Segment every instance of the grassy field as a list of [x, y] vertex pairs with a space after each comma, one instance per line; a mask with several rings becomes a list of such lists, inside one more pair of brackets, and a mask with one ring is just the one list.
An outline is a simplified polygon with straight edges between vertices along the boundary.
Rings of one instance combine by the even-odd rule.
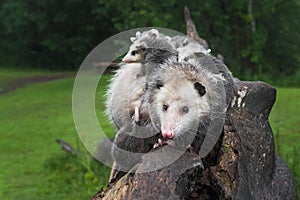
[[[55, 141], [56, 137], [62, 139], [83, 152], [85, 151], [80, 144], [74, 124], [72, 114], [72, 89], [74, 78], [65, 79], [30, 85], [0, 96], [0, 133], [1, 137], [0, 144], [0, 156], [1, 160], [0, 165], [0, 199], [87, 199], [99, 189], [98, 186], [107, 182], [109, 174], [109, 168], [101, 166], [88, 155], [79, 157], [73, 156], [61, 150], [59, 145]], [[43, 74], [45, 73], [29, 73], [28, 76]], [[4, 77], [10, 76], [5, 72]], [[0, 80], [3, 76], [0, 71]], [[23, 76], [27, 75], [19, 73]]]
[[[48, 199], [88, 199], [98, 190], [101, 185], [106, 186], [109, 174], [109, 168], [98, 163], [88, 154], [79, 141], [72, 117], [72, 90], [74, 77], [42, 83], [31, 84], [0, 96], [0, 169], [0, 199]], [[300, 89], [288, 88], [279, 88], [276, 103], [271, 113], [270, 120], [275, 135], [277, 151], [293, 170], [299, 184], [300, 177], [298, 175], [300, 168], [299, 164], [300, 120], [299, 112], [300, 108]], [[110, 136], [114, 133], [111, 126], [103, 115], [104, 89], [109, 77], [105, 76], [98, 88], [96, 105], [97, 113], [101, 126]], [[21, 77], [43, 74], [50, 72], [23, 72], [0, 69], [0, 87], [6, 87], [8, 82]], [[61, 150], [59, 145], [55, 142], [56, 138], [63, 139], [81, 152], [80, 156], [75, 156]]]

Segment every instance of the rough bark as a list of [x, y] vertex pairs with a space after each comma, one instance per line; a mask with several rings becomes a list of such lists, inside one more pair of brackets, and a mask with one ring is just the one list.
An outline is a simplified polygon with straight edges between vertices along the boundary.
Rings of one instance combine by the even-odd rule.
[[[290, 171], [283, 161], [274, 153], [274, 143], [272, 131], [268, 121], [268, 117], [275, 100], [276, 90], [268, 84], [261, 82], [249, 82], [235, 81], [238, 89], [228, 110], [223, 132], [221, 137], [214, 150], [205, 159], [200, 159], [198, 155], [186, 152], [180, 158], [170, 165], [162, 169], [146, 173], [129, 173], [118, 181], [112, 184], [105, 192], [101, 191], [93, 197], [94, 200], [103, 199], [296, 199], [296, 190], [294, 180]], [[137, 165], [135, 171], [142, 171], [166, 159], [163, 157], [158, 157], [154, 154], [146, 154], [141, 163]], [[171, 147], [167, 150], [173, 151]]]
[[[293, 176], [286, 164], [275, 154], [273, 134], [269, 123], [268, 118], [276, 97], [276, 89], [269, 85], [263, 82], [244, 82], [235, 78], [225, 87], [232, 87], [233, 96], [231, 96], [230, 105], [227, 110], [225, 122], [222, 133], [212, 152], [202, 159], [198, 155], [186, 152], [181, 157], [171, 164], [161, 169], [145, 173], [138, 173], [158, 164], [166, 159], [163, 154], [161, 157], [156, 154], [146, 154], [141, 161], [132, 171], [128, 173], [116, 182], [110, 184], [106, 191], [101, 190], [92, 198], [93, 200], [108, 199], [239, 199], [296, 199], [296, 189]], [[198, 37], [196, 34], [190, 34], [196, 30], [190, 18], [186, 18], [189, 36]], [[176, 155], [176, 151], [168, 146], [164, 146], [169, 156], [173, 153]], [[187, 7], [184, 15], [189, 16]]]

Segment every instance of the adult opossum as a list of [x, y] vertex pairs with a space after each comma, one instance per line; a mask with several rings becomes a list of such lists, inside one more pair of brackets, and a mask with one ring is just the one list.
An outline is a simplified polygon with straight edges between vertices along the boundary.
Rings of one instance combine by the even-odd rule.
[[[149, 116], [153, 125], [163, 136], [167, 142], [174, 140], [175, 146], [183, 150], [188, 147], [194, 152], [198, 154], [203, 141], [211, 126], [222, 129], [226, 107], [226, 100], [224, 88], [225, 80], [222, 74], [214, 74], [210, 72], [205, 67], [200, 64], [194, 64], [178, 62], [174, 57], [164, 62], [152, 75], [146, 92], [144, 101], [141, 108], [149, 111]], [[219, 124], [214, 124], [216, 122]]]

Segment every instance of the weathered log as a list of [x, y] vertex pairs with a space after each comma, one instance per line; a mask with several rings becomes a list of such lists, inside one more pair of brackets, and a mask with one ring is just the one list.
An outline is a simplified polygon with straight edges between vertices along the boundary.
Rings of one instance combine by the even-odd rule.
[[289, 169], [275, 153], [273, 133], [268, 120], [268, 117], [276, 98], [276, 89], [267, 84], [262, 82], [248, 82], [236, 81], [238, 88], [237, 94], [233, 100], [230, 109], [228, 109], [228, 119], [234, 128], [240, 141], [240, 146], [236, 149], [239, 155], [238, 169], [237, 169], [239, 181], [234, 200], [235, 199], [296, 199], [296, 189], [294, 179]]
[[[228, 81], [227, 87], [232, 87], [228, 90], [230, 105], [227, 110], [225, 122], [221, 136], [212, 151], [205, 157], [201, 159], [198, 155], [187, 152], [184, 153], [171, 164], [153, 171], [149, 170], [161, 165], [161, 163], [173, 156], [176, 157], [180, 153], [168, 145], [161, 147], [167, 154], [157, 154], [157, 149], [153, 150], [142, 158], [142, 161], [118, 181], [111, 183], [106, 191], [100, 191], [92, 198], [93, 200], [108, 199], [292, 199], [296, 199], [296, 189], [294, 179], [292, 174], [284, 162], [275, 154], [273, 133], [268, 120], [268, 117], [276, 98], [276, 89], [269, 85], [263, 82], [245, 82], [229, 76], [225, 77]], [[190, 25], [190, 19], [187, 7], [185, 13], [189, 35], [194, 37], [198, 36], [190, 32], [197, 33], [194, 24]], [[222, 71], [221, 65], [218, 65]]]
[[[152, 167], [165, 160], [165, 157], [158, 157], [157, 154], [147, 154], [143, 157], [143, 161], [138, 165], [134, 171], [130, 172], [118, 181], [114, 183], [104, 192], [97, 193], [93, 199], [95, 200], [100, 199], [296, 199], [296, 190], [294, 180], [292, 175], [288, 168], [279, 157], [275, 155], [274, 148], [274, 142], [271, 128], [268, 121], [268, 116], [275, 100], [276, 90], [267, 84], [262, 82], [248, 82], [236, 81], [238, 90], [227, 113], [226, 121], [220, 141], [216, 146], [217, 153], [210, 154], [205, 158], [201, 160], [198, 155], [192, 154], [186, 152], [177, 160], [170, 165], [159, 170], [145, 173], [138, 173], [138, 171], [147, 171], [147, 168]], [[168, 151], [172, 152], [171, 147], [169, 147]], [[172, 153], [165, 154], [171, 157]]]

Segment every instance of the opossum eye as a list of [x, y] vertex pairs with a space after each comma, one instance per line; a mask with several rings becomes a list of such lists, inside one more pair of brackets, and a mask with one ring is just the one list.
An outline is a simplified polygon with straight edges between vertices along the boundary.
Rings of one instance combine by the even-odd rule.
[[189, 111], [188, 107], [184, 106], [182, 109], [182, 113], [186, 113], [185, 114], [189, 112]]
[[206, 90], [204, 86], [198, 82], [196, 82], [195, 84], [194, 82], [194, 87], [198, 92], [200, 95], [201, 96], [203, 96], [206, 92]]
[[168, 107], [169, 106], [164, 104], [162, 108], [164, 112], [167, 111]]
[[131, 52], [131, 55], [135, 56], [138, 52], [134, 50], [134, 51]]
[[187, 62], [189, 59], [188, 57], [185, 57], [184, 60], [185, 61]]
[[163, 87], [163, 83], [159, 80], [157, 80], [156, 83], [156, 88], [159, 89], [162, 87]]

